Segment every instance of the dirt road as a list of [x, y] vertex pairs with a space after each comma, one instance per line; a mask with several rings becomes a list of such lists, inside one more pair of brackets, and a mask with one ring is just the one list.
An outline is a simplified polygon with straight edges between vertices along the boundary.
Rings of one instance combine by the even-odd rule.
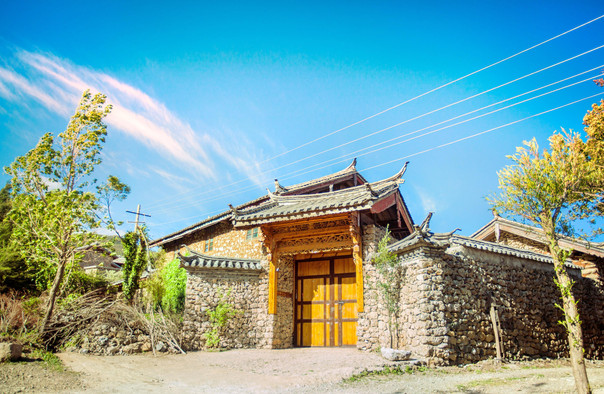
[[[196, 392], [273, 392], [277, 391], [304, 392], [396, 392], [407, 393], [430, 392], [486, 392], [491, 393], [528, 392], [573, 392], [574, 384], [570, 368], [566, 361], [536, 361], [532, 362], [499, 364], [488, 362], [466, 367], [449, 367], [400, 375], [372, 376], [346, 381], [341, 380], [367, 369], [377, 369], [385, 363], [378, 354], [342, 348], [280, 350], [233, 350], [225, 352], [195, 352], [184, 355], [144, 355], [104, 357], [67, 353], [59, 354], [67, 368], [80, 373], [84, 389], [75, 386], [70, 392]], [[588, 371], [594, 393], [604, 393], [604, 362], [590, 362]]]

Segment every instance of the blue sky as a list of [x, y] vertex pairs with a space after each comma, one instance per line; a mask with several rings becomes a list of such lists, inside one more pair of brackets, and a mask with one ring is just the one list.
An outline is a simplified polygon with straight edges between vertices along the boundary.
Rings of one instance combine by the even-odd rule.
[[[604, 97], [604, 91], [588, 80], [604, 68], [604, 48], [592, 50], [604, 44], [604, 18], [516, 57], [311, 144], [305, 144], [494, 63], [604, 14], [601, 1], [547, 2], [399, 2], [170, 2], [54, 2], [4, 1], [0, 6], [0, 165], [5, 166], [34, 146], [43, 132], [62, 132], [84, 88], [105, 93], [115, 109], [107, 119], [109, 132], [98, 177], [115, 174], [132, 187], [130, 198], [112, 208], [119, 219], [132, 220], [125, 212], [142, 205], [152, 237], [164, 235], [260, 195], [278, 178], [284, 186], [343, 169], [355, 155], [359, 156], [357, 169], [372, 182], [396, 173], [407, 159], [410, 163], [401, 190], [415, 221], [420, 223], [428, 211], [436, 211], [431, 228], [442, 233], [458, 227], [468, 236], [492, 218], [484, 197], [497, 190], [497, 172], [522, 141], [536, 136], [542, 145], [555, 129], [581, 129], [582, 118], [592, 103]], [[576, 85], [394, 146], [399, 142], [571, 84]], [[438, 149], [433, 148], [594, 95], [587, 100]], [[587, 54], [447, 108], [441, 108], [591, 50]], [[484, 107], [564, 79], [568, 80], [476, 112]], [[360, 156], [374, 148], [354, 152], [397, 137], [386, 149]]]

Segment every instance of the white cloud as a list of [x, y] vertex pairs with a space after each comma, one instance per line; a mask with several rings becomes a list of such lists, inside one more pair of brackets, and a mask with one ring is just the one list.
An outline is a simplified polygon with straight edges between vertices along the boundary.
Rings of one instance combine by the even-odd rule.
[[415, 186], [414, 188], [420, 199], [421, 204], [425, 214], [430, 213], [428, 212], [433, 212], [437, 213], [438, 207], [437, 201], [433, 196], [429, 195], [426, 191], [419, 187]]
[[[259, 172], [258, 161], [254, 156], [252, 144], [247, 140], [243, 146], [236, 137], [231, 141], [220, 141], [213, 136], [223, 134], [195, 131], [187, 122], [182, 120], [159, 101], [140, 90], [107, 74], [86, 67], [80, 66], [50, 54], [34, 53], [19, 49], [13, 58], [14, 69], [0, 67], [0, 96], [9, 101], [25, 104], [26, 100], [35, 100], [52, 112], [64, 116], [69, 116], [76, 105], [82, 92], [88, 88], [93, 92], [103, 92], [113, 106], [113, 110], [106, 120], [108, 125], [123, 132], [179, 165], [181, 169], [199, 179], [216, 180], [218, 176], [217, 169], [221, 167], [219, 163], [223, 163], [248, 177], [257, 184], [261, 184], [261, 179], [255, 175]], [[223, 147], [226, 142], [230, 148]]]

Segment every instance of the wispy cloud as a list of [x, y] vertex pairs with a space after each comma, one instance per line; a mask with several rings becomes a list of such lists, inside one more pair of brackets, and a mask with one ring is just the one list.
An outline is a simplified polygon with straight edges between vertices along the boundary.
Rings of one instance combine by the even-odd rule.
[[[108, 100], [113, 106], [112, 112], [107, 118], [107, 123], [112, 127], [120, 130], [174, 162], [182, 169], [199, 179], [216, 180], [219, 175], [216, 169], [226, 166], [249, 177], [256, 183], [260, 184], [261, 180], [253, 175], [259, 172], [257, 163], [261, 160], [255, 156], [253, 145], [247, 144], [242, 150], [242, 145], [231, 143], [228, 150], [223, 145], [229, 141], [220, 141], [214, 136], [223, 133], [211, 133], [204, 131], [195, 130], [185, 121], [179, 118], [162, 103], [139, 89], [108, 74], [78, 65], [50, 54], [35, 53], [19, 49], [11, 60], [10, 65], [0, 66], [0, 96], [8, 101], [24, 104], [33, 99], [51, 112], [68, 117], [77, 103], [82, 92], [88, 88], [93, 92], [102, 92], [108, 96]], [[169, 177], [169, 173], [164, 171], [164, 177]]]
[[421, 204], [425, 214], [429, 212], [438, 212], [438, 205], [436, 199], [421, 188], [416, 186], [414, 188], [416, 192], [420, 199]]

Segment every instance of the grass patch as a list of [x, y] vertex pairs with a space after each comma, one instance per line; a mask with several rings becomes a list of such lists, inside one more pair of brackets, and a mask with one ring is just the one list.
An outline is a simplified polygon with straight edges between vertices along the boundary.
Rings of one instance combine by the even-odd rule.
[[417, 373], [423, 373], [427, 372], [430, 368], [424, 366], [414, 367], [408, 365], [404, 366], [391, 367], [387, 366], [380, 370], [370, 371], [365, 370], [359, 373], [343, 379], [343, 383], [348, 383], [357, 382], [363, 379], [371, 377], [384, 376], [401, 375]]
[[498, 386], [505, 385], [513, 381], [527, 379], [527, 377], [511, 377], [507, 378], [492, 378], [472, 381], [465, 384], [458, 385], [456, 386], [457, 390], [462, 391], [471, 391], [477, 387], [490, 386]]
[[34, 358], [41, 359], [45, 368], [60, 372], [64, 371], [64, 366], [62, 362], [59, 357], [58, 357], [53, 353], [48, 351], [42, 350], [36, 350], [30, 354]]

